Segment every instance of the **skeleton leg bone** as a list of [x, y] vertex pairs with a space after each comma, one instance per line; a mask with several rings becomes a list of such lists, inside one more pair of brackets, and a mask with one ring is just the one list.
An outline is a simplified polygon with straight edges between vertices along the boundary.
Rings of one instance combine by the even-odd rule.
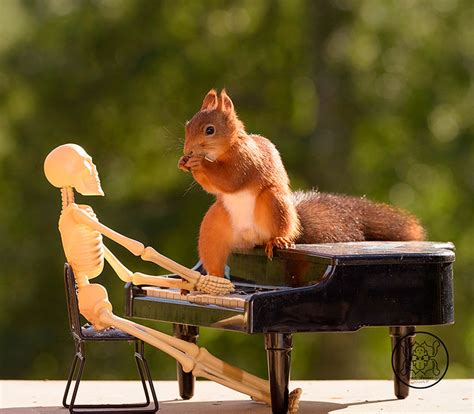
[[110, 250], [104, 245], [104, 257], [114, 270], [123, 282], [131, 282], [135, 285], [148, 285], [162, 287], [169, 287], [189, 290], [193, 290], [194, 286], [189, 282], [178, 279], [144, 274], [139, 272], [132, 272], [116, 258]]
[[[259, 378], [227, 363], [215, 357], [206, 350], [192, 343], [167, 335], [163, 333], [117, 316], [112, 313], [112, 306], [108, 299], [107, 290], [99, 284], [87, 284], [78, 287], [78, 300], [81, 314], [98, 329], [105, 329], [113, 326], [136, 337], [161, 350], [171, 356], [179, 362], [185, 372], [191, 372], [195, 376], [203, 377], [248, 395], [256, 400], [271, 404], [270, 388], [268, 381]], [[290, 414], [298, 412], [298, 401], [302, 390], [298, 389], [289, 394], [289, 402]], [[114, 263], [112, 254], [109, 258], [122, 277], [128, 280], [131, 272], [117, 260]], [[107, 249], [105, 255], [110, 253]]]
[[[192, 370], [193, 376], [206, 378], [249, 395], [254, 399], [263, 401], [270, 404], [268, 390], [268, 382], [230, 365], [215, 357], [204, 348], [200, 348], [196, 345], [167, 335], [152, 329], [118, 317], [107, 310], [108, 314], [101, 317], [101, 321], [114, 326], [137, 337], [169, 354], [179, 361], [186, 373]], [[176, 282], [176, 280], [146, 275], [139, 273], [133, 273], [128, 269], [104, 245], [104, 254], [106, 259], [122, 280], [126, 282], [131, 281], [135, 284], [145, 284], [165, 286], [167, 281]], [[302, 389], [297, 388], [289, 394], [289, 413], [297, 413]], [[160, 341], [164, 343], [159, 347], [156, 341]], [[255, 396], [257, 390], [260, 397]], [[169, 345], [164, 350], [163, 345]], [[205, 361], [204, 365], [198, 361]], [[193, 357], [187, 358], [187, 354]], [[179, 352], [175, 353], [177, 348]]]
[[[122, 327], [117, 325], [117, 322], [123, 322], [140, 330], [164, 342], [169, 345], [179, 348], [183, 352], [193, 356], [198, 362], [205, 356], [206, 365], [217, 369], [217, 372], [223, 373], [239, 381], [252, 385], [260, 389], [264, 389], [269, 386], [267, 381], [246, 372], [223, 361], [209, 353], [205, 348], [200, 347], [195, 344], [182, 340], [147, 327], [113, 315], [114, 321], [113, 325], [122, 329]], [[199, 372], [204, 369], [204, 372], [210, 372], [206, 367], [197, 367], [192, 369], [194, 376], [203, 376], [195, 373], [196, 368]], [[183, 369], [187, 372], [185, 368], [183, 365]]]
[[247, 394], [257, 400], [265, 402], [270, 404], [270, 394], [268, 382], [227, 364], [212, 355], [206, 350], [196, 345], [167, 335], [149, 328], [144, 327], [125, 319], [116, 316], [107, 309], [101, 312], [100, 319], [103, 324], [107, 323], [141, 339], [153, 346], [167, 353], [176, 359], [182, 365], [185, 372], [192, 372], [194, 376], [200, 376], [214, 381], [240, 392]]
[[113, 326], [138, 338], [161, 350], [176, 359], [182, 366], [184, 371], [192, 373], [214, 381], [240, 392], [247, 394], [253, 398], [271, 404], [270, 391], [268, 382], [230, 365], [213, 356], [206, 350], [196, 345], [119, 317], [112, 313], [112, 306], [108, 300], [107, 292], [104, 287], [98, 284], [90, 284], [79, 289], [78, 295], [80, 312], [98, 329], [104, 329]]
[[[195, 377], [203, 377], [250, 396], [255, 400], [264, 402], [271, 405], [271, 399], [268, 381], [262, 379], [224, 362], [211, 354], [206, 349], [163, 333], [116, 316], [107, 307], [100, 311], [100, 319], [103, 324], [109, 324], [139, 338], [173, 357], [182, 365], [185, 372], [191, 371]], [[299, 399], [302, 392], [298, 387], [289, 394], [288, 403], [289, 414], [297, 414], [299, 407]]]

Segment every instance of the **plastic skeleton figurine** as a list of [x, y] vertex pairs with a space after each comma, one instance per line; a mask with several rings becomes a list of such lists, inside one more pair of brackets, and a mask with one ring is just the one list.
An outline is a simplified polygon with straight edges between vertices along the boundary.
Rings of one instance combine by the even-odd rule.
[[[51, 184], [61, 189], [62, 199], [62, 210], [59, 222], [59, 226], [63, 247], [68, 261], [73, 269], [78, 289], [78, 298], [80, 313], [98, 330], [106, 329], [113, 326], [146, 342], [175, 358], [182, 366], [184, 371], [209, 379], [250, 396], [254, 399], [271, 404], [269, 382], [259, 378], [226, 363], [211, 355], [207, 350], [196, 345], [119, 317], [113, 314], [106, 289], [101, 284], [90, 284], [89, 280], [101, 275], [104, 264], [104, 256], [122, 280], [140, 284], [150, 284], [159, 286], [174, 287], [191, 290], [195, 288], [213, 294], [226, 294], [234, 288], [228, 280], [211, 276], [205, 276], [180, 265], [139, 242], [124, 236], [101, 224], [90, 206], [74, 204], [74, 188], [83, 195], [103, 195], [97, 171], [90, 156], [79, 145], [67, 144], [56, 148], [46, 158], [44, 168], [46, 176]], [[135, 255], [159, 265], [182, 276], [185, 281], [162, 277], [133, 273], [120, 263], [104, 245], [102, 241], [102, 234], [125, 247]], [[289, 402], [290, 412], [296, 412], [301, 389], [291, 392]]]

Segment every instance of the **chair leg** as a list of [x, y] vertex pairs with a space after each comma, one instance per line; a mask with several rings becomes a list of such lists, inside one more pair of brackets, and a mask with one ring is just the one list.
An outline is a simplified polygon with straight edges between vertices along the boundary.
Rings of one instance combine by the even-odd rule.
[[[183, 371], [181, 364], [177, 363], [177, 375], [179, 387], [179, 391], [180, 395], [183, 400], [187, 400], [192, 398], [194, 394], [195, 378], [191, 372], [187, 373]], [[199, 334], [199, 327], [191, 325], [179, 324], [173, 324], [174, 330], [174, 336], [192, 343], [196, 344]]]
[[[144, 392], [146, 400], [145, 406], [149, 406], [150, 400], [148, 390], [149, 386], [152, 396], [153, 400], [153, 408], [146, 412], [154, 413], [159, 410], [159, 404], [154, 387], [152, 379], [150, 370], [146, 359], [144, 353], [144, 342], [138, 339], [135, 343], [135, 359], [140, 378]], [[149, 383], [147, 388], [147, 381]]]
[[272, 414], [286, 414], [288, 410], [288, 403], [289, 391], [288, 387], [289, 383], [291, 361], [292, 341], [292, 335], [272, 332], [265, 334], [265, 345], [267, 353], [268, 375], [270, 383], [272, 410]]
[[[85, 359], [80, 349], [77, 349], [75, 354], [68, 378], [66, 386], [63, 397], [62, 403], [65, 408], [70, 408], [71, 404], [73, 406], [77, 393], [79, 385], [82, 375], [85, 363]], [[74, 379], [75, 384], [73, 392], [71, 399], [71, 403], [67, 403], [67, 399], [69, 392], [70, 387], [73, 380]], [[80, 360], [79, 370], [77, 375], [75, 375], [77, 368], [77, 364]]]
[[[86, 360], [84, 347], [81, 342], [77, 347], [77, 351], [74, 358], [63, 398], [63, 406], [68, 409], [71, 414], [88, 414], [100, 412], [105, 413], [123, 414], [136, 412], [139, 413], [156, 413], [160, 407], [157, 399], [148, 364], [144, 356], [144, 342], [137, 340], [135, 342], [135, 351], [134, 355], [141, 382], [144, 390], [146, 401], [142, 403], [114, 404], [105, 404], [101, 405], [91, 404], [75, 404], [76, 399], [79, 386], [84, 370]], [[75, 377], [75, 384], [70, 403], [66, 403], [72, 381]], [[146, 385], [148, 381], [153, 400], [153, 403], [150, 408], [150, 402], [149, 393]]]
[[76, 354], [74, 354], [73, 360], [68, 377], [66, 387], [63, 395], [63, 399], [62, 401], [63, 407], [67, 408], [70, 406], [67, 402], [67, 398], [74, 373], [76, 368], [77, 362], [78, 359]]
[[[409, 386], [411, 375], [412, 349], [415, 333], [415, 326], [396, 326], [389, 328], [391, 338], [392, 356], [392, 366], [394, 373], [394, 390], [395, 396], [399, 399], [405, 399], [409, 394]], [[403, 342], [399, 341], [404, 337]]]
[[[75, 355], [73, 363], [66, 387], [65, 392], [63, 398], [63, 406], [69, 409], [70, 413], [74, 413], [75, 402], [80, 382], [82, 378], [83, 373], [86, 360], [83, 352], [83, 348], [81, 344]], [[70, 385], [73, 379], [75, 383], [74, 386], [70, 402], [68, 405], [67, 399], [69, 392]], [[75, 375], [78, 361], [80, 361], [79, 367], [77, 370], [77, 375]]]

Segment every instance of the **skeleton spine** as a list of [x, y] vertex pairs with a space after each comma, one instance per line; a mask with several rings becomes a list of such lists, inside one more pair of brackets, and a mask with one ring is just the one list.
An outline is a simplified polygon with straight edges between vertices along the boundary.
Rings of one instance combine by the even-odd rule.
[[74, 192], [72, 187], [65, 187], [61, 188], [62, 210], [63, 210], [69, 205], [74, 202]]

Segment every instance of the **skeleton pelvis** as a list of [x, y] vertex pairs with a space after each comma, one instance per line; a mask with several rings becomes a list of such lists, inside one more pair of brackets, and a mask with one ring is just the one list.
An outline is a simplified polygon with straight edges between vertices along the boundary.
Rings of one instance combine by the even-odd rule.
[[104, 309], [112, 311], [112, 305], [109, 301], [106, 289], [101, 284], [90, 284], [78, 288], [78, 299], [80, 312], [92, 325], [93, 323], [95, 329], [100, 330], [109, 327], [102, 324], [100, 320], [100, 314]]

